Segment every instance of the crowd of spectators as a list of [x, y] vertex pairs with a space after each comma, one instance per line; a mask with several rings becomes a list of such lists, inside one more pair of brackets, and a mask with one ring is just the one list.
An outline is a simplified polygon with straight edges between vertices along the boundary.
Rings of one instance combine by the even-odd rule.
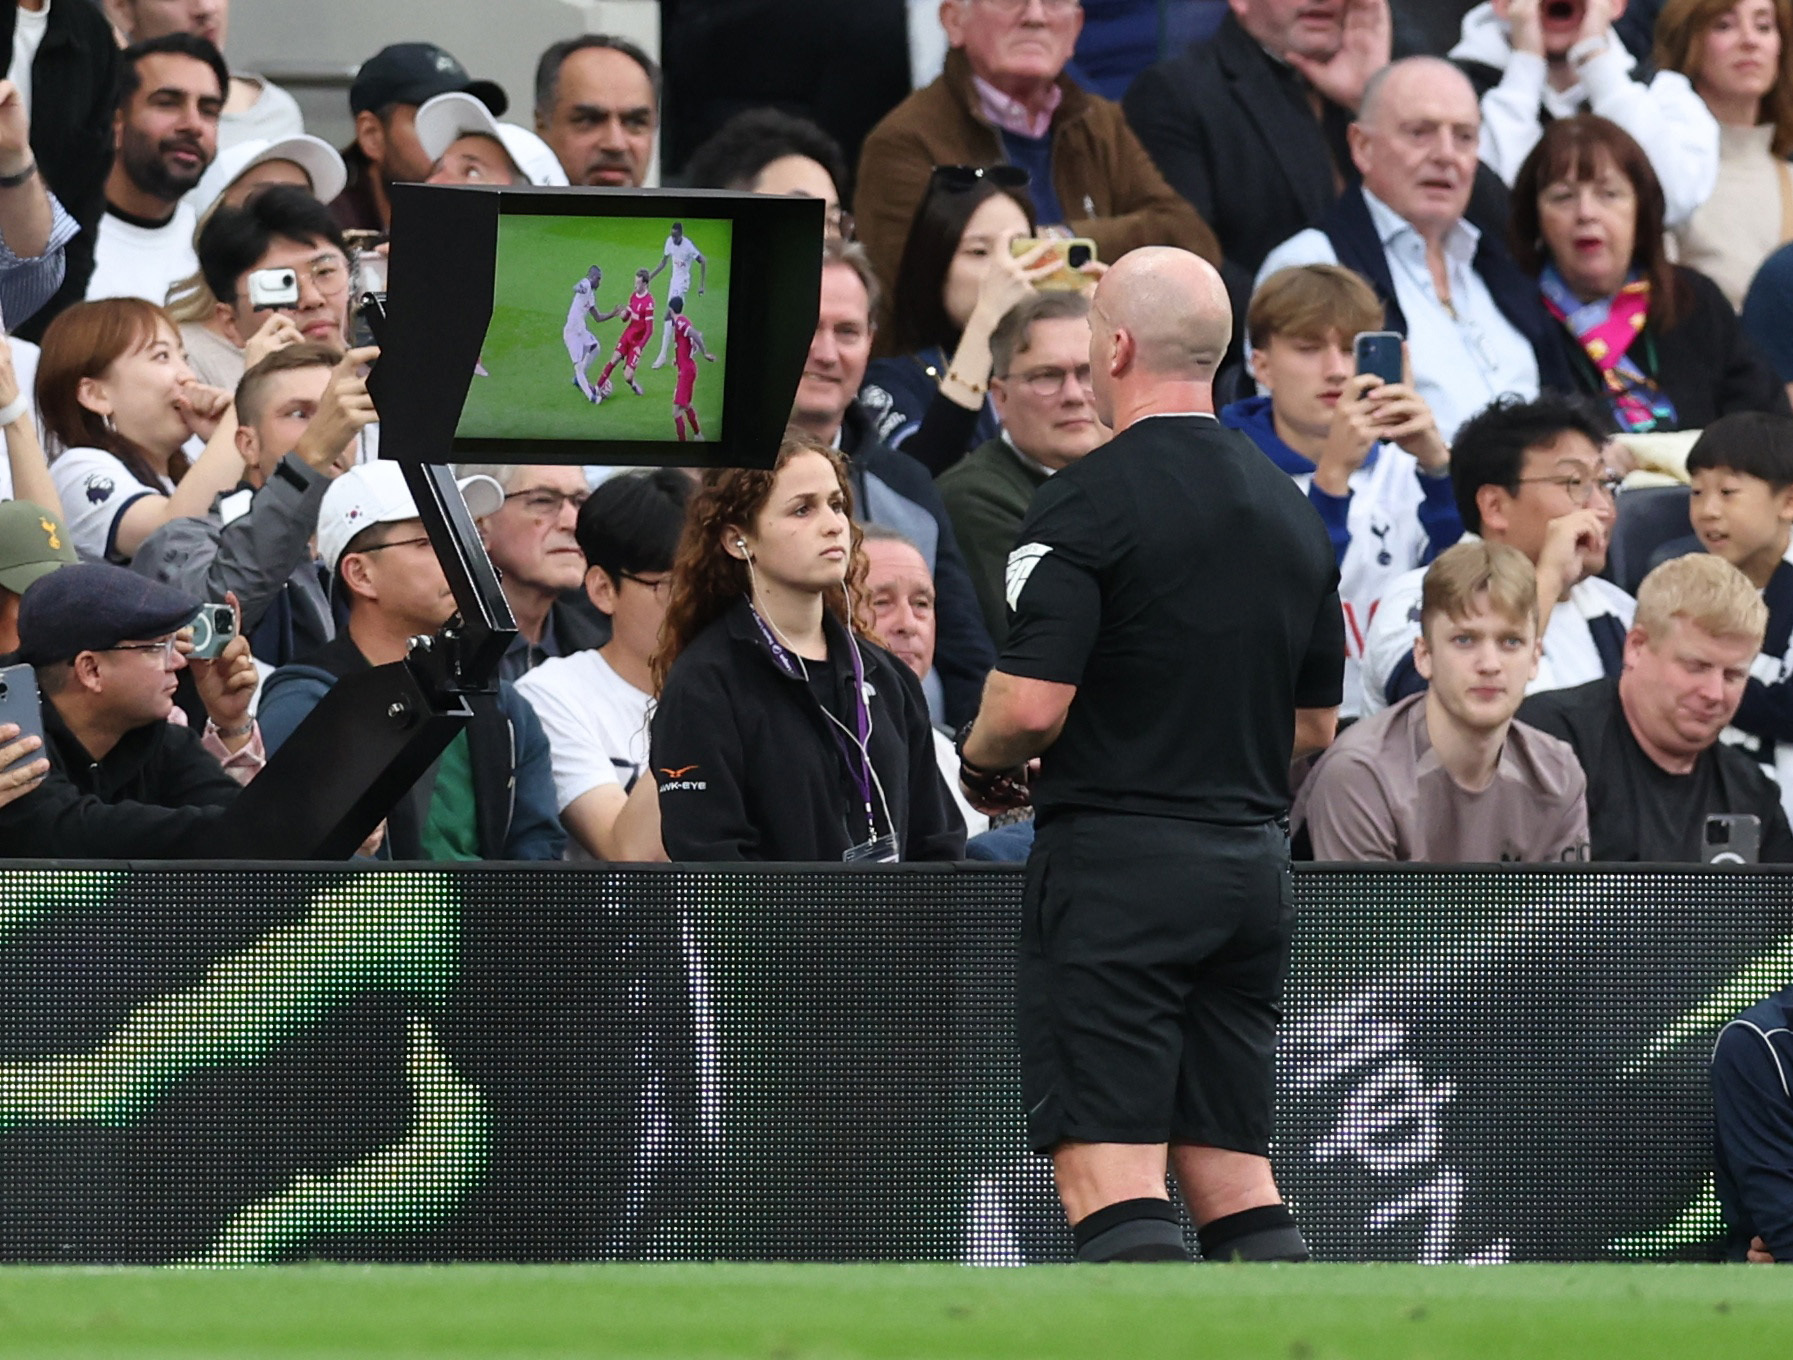
[[[549, 47], [529, 91], [507, 92], [427, 40], [371, 52], [348, 89], [349, 144], [309, 136], [290, 94], [225, 60], [229, 4], [15, 0], [13, 58], [0, 92], [0, 492], [0, 644], [37, 672], [46, 735], [0, 749], [0, 836], [19, 854], [146, 853], [143, 825], [186, 847], [341, 678], [399, 658], [455, 611], [444, 575], [397, 468], [377, 462], [379, 417], [365, 379], [379, 349], [354, 343], [360, 279], [384, 268], [394, 184], [643, 186], [664, 124], [710, 132], [676, 156], [676, 183], [824, 202], [820, 303], [775, 469], [693, 475], [497, 463], [456, 469], [517, 628], [495, 692], [364, 849], [388, 858], [1019, 858], [1032, 835], [1024, 813], [991, 819], [965, 802], [951, 745], [1008, 636], [1014, 535], [1039, 487], [1108, 439], [1091, 400], [1092, 295], [1106, 268], [1135, 246], [1177, 245], [1217, 265], [1233, 304], [1235, 340], [1214, 388], [1214, 415], [1296, 481], [1332, 537], [1348, 660], [1341, 740], [1297, 780], [1296, 843], [1323, 860], [1703, 859], [1709, 823], [1749, 823], [1761, 859], [1793, 858], [1793, 547], [1793, 8], [1784, 0], [1668, 0], [1659, 10], [1598, 0], [1488, 0], [1443, 44], [1383, 0], [1231, 0], [1182, 52], [1084, 60], [1078, 0], [943, 0], [930, 38], [944, 57], [848, 142], [772, 103], [718, 115], [627, 39], [587, 34]], [[1617, 582], [1609, 562], [1639, 467], [1688, 486], [1689, 519], [1629, 557], [1655, 569]], [[202, 603], [231, 605], [241, 633], [221, 657], [193, 657], [187, 624]], [[1401, 381], [1360, 370], [1356, 338], [1388, 330], [1404, 339]], [[1083, 288], [1057, 289], [1053, 237], [1095, 242]], [[269, 305], [258, 280], [290, 271], [297, 294]]]

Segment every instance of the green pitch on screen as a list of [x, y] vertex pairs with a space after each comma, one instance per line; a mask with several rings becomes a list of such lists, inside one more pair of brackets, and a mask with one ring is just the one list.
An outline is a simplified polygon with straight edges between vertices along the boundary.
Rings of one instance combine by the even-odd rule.
[[[596, 296], [598, 313], [620, 306], [634, 289], [636, 269], [653, 270], [661, 261], [673, 218], [595, 218], [521, 215], [500, 217], [493, 313], [480, 357], [486, 376], [474, 376], [456, 432], [468, 438], [677, 440], [672, 403], [678, 378], [674, 344], [668, 343], [666, 365], [654, 368], [670, 313], [671, 263], [653, 279], [654, 326], [635, 376], [645, 395], [638, 396], [625, 384], [621, 362], [611, 374], [612, 396], [593, 406], [574, 382], [573, 364], [563, 337], [576, 285], [594, 263], [604, 271]], [[732, 224], [725, 220], [681, 218], [687, 238], [704, 254], [708, 271], [693, 263], [684, 311], [716, 360], [710, 363], [693, 351], [697, 372], [693, 403], [704, 438], [719, 438], [725, 379]], [[620, 316], [604, 323], [584, 323], [601, 344], [586, 367], [594, 387], [628, 323]]]

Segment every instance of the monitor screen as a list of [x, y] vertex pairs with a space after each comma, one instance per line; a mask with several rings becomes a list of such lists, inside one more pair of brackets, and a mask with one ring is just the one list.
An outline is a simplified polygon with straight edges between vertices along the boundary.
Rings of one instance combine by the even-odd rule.
[[589, 217], [558, 215], [505, 215], [499, 219], [492, 313], [456, 434], [463, 437], [574, 440], [680, 441], [721, 438], [724, 413], [733, 223], [724, 218]]

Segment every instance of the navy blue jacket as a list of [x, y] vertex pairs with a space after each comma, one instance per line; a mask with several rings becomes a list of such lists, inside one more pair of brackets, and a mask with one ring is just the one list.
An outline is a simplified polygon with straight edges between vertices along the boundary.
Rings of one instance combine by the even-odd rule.
[[1729, 1255], [1742, 1260], [1753, 1237], [1761, 1236], [1777, 1263], [1793, 1263], [1793, 1032], [1793, 988], [1785, 989], [1741, 1013], [1721, 1030], [1712, 1052], [1710, 1074], [1715, 1116], [1716, 1187], [1729, 1230]]

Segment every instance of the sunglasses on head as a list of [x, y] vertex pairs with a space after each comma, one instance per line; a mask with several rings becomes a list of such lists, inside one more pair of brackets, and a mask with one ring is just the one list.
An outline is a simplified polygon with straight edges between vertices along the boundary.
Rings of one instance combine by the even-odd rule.
[[1001, 188], [1010, 189], [1028, 188], [1032, 177], [1025, 168], [1002, 164], [985, 167], [959, 165], [937, 166], [932, 170], [932, 180], [935, 185], [950, 191], [967, 191], [986, 181]]

